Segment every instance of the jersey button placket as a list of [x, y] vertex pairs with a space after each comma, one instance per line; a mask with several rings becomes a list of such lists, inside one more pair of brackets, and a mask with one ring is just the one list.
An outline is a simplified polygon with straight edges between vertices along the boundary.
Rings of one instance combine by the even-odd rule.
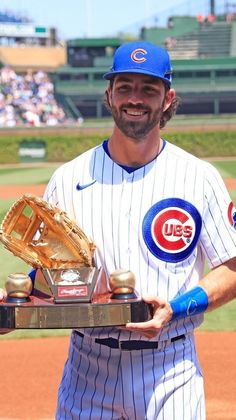
[[129, 258], [131, 251], [129, 240], [130, 223], [131, 211], [132, 189], [132, 177], [128, 177], [124, 182], [123, 187], [123, 191], [120, 210], [120, 221], [121, 219], [120, 228], [120, 239], [121, 245], [120, 249], [122, 250], [121, 255], [122, 264], [125, 264], [124, 268], [129, 268]]

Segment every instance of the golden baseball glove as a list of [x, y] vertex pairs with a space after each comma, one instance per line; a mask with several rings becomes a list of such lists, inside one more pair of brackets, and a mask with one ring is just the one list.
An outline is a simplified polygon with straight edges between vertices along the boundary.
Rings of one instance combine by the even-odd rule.
[[76, 267], [89, 267], [93, 265], [93, 254], [95, 247], [94, 243], [90, 241], [79, 226], [67, 216], [67, 214], [63, 211], [40, 198], [30, 194], [24, 195], [12, 205], [2, 222], [0, 233], [0, 240], [8, 250], [35, 268], [49, 268], [60, 269]]

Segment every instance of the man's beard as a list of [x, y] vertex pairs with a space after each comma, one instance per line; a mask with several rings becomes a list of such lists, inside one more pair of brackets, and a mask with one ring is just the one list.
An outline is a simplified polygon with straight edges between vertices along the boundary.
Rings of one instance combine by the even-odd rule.
[[[117, 126], [123, 134], [133, 139], [137, 140], [141, 140], [146, 137], [149, 132], [157, 125], [158, 125], [161, 119], [163, 112], [163, 104], [153, 113], [149, 107], [128, 105], [124, 105], [118, 109], [112, 105], [111, 112], [115, 122]], [[124, 117], [123, 119], [123, 114], [122, 109], [126, 109], [131, 110], [133, 109], [137, 111], [147, 111], [147, 117], [146, 121], [127, 121]]]

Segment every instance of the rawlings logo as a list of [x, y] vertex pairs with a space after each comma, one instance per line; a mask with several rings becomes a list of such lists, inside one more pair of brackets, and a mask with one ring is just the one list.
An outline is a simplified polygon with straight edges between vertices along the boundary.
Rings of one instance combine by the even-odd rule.
[[76, 296], [78, 297], [83, 296], [81, 297], [87, 296], [88, 292], [87, 290], [87, 286], [77, 286], [79, 287], [73, 286], [75, 287], [58, 287], [58, 297], [69, 297]]
[[147, 54], [147, 51], [145, 49], [139, 48], [137, 49], [135, 49], [131, 54], [131, 58], [134, 62], [141, 63], [146, 61], [146, 58], [143, 56]]
[[197, 243], [200, 234], [202, 223], [201, 217], [196, 208], [190, 203], [184, 200], [175, 198], [169, 198], [161, 201], [152, 206], [146, 214], [143, 221], [143, 238], [149, 250], [159, 259], [169, 262], [176, 262], [181, 261], [186, 258], [191, 254]]

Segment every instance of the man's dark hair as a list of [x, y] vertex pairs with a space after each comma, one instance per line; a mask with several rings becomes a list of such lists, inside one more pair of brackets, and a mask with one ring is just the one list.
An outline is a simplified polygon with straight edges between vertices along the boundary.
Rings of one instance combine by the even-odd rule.
[[177, 96], [175, 96], [172, 101], [171, 104], [167, 110], [163, 112], [163, 113], [161, 117], [160, 123], [160, 127], [161, 129], [164, 128], [167, 123], [176, 113], [178, 107], [180, 103], [180, 98]]

